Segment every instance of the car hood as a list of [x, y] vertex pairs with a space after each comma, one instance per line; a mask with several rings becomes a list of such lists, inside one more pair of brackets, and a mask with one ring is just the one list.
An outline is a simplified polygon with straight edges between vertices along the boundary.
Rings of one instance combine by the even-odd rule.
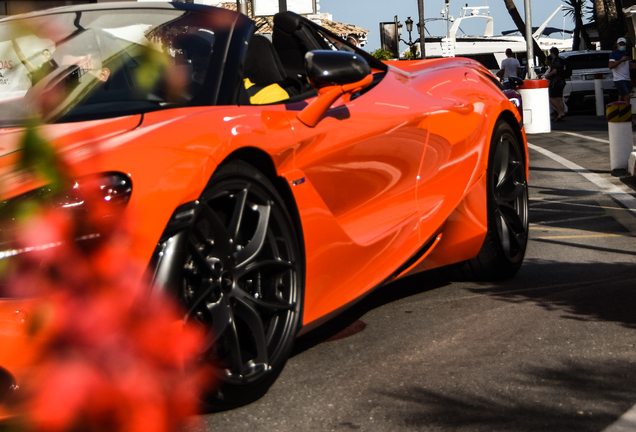
[[[137, 128], [141, 124], [142, 114], [130, 116], [81, 122], [43, 125], [36, 128], [37, 134], [52, 145], [59, 152], [76, 151], [93, 145], [98, 141], [113, 137]], [[20, 157], [25, 128], [19, 128], [12, 128], [0, 129], [0, 184], [3, 190], [3, 194], [13, 195], [34, 186], [34, 179], [14, 168]]]

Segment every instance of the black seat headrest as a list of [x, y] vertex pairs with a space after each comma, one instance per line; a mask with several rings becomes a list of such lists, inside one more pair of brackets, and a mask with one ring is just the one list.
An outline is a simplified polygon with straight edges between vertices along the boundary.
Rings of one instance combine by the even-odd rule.
[[302, 17], [294, 12], [287, 11], [279, 13], [274, 16], [274, 26], [278, 28], [286, 33], [291, 34], [295, 32], [299, 27], [302, 21]]
[[255, 84], [270, 84], [284, 80], [286, 76], [284, 69], [272, 44], [266, 37], [259, 35], [253, 35], [249, 40], [244, 68], [244, 77], [249, 79]]

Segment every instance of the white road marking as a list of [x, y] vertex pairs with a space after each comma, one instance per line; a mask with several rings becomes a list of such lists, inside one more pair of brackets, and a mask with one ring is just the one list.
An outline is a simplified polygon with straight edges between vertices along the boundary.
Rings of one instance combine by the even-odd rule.
[[[601, 177], [562, 157], [541, 147], [528, 143], [528, 147], [550, 158], [564, 166], [580, 174], [588, 180], [596, 185], [604, 192], [608, 194], [636, 215], [636, 198]], [[636, 404], [631, 409], [626, 412], [615, 422], [601, 432], [634, 432], [636, 429]], [[590, 140], [609, 143], [609, 141], [588, 137], [578, 134], [567, 132], [561, 132], [570, 135], [580, 137]]]
[[604, 429], [602, 432], [634, 432], [636, 429], [636, 405], [629, 410], [625, 413], [615, 422], [611, 425]]
[[636, 198], [608, 181], [600, 176], [552, 152], [534, 144], [528, 143], [528, 147], [546, 156], [577, 173], [581, 175], [589, 181], [597, 186], [602, 192], [607, 194], [620, 203], [630, 211], [636, 215]]
[[591, 137], [575, 133], [571, 132], [560, 132], [560, 133], [577, 137], [593, 141], [609, 144], [609, 140], [607, 140]]

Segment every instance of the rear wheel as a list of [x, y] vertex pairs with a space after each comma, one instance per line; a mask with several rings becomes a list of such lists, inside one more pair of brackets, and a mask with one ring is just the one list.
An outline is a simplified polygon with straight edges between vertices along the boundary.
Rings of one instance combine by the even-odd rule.
[[188, 324], [202, 326], [206, 333], [205, 342], [201, 350], [201, 360], [212, 364], [217, 376], [214, 390], [205, 397], [209, 409], [227, 409], [248, 403], [263, 395], [281, 372], [291, 350], [300, 322], [303, 300], [301, 255], [292, 221], [280, 197], [268, 179], [250, 165], [240, 162], [233, 162], [219, 168], [200, 198], [196, 216], [188, 238], [180, 296], [186, 311], [184, 321]]
[[483, 280], [499, 280], [513, 277], [522, 265], [528, 239], [528, 190], [526, 174], [525, 157], [516, 135], [507, 122], [499, 121], [496, 125], [491, 143], [487, 173], [487, 233], [478, 257], [453, 266], [452, 273], [462, 279]]

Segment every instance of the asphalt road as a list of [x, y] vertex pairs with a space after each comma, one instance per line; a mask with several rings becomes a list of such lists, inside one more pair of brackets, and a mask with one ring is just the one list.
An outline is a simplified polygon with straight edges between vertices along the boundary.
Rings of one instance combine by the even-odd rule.
[[231, 411], [197, 417], [189, 431], [601, 431], [612, 425], [636, 403], [636, 206], [632, 202], [635, 179], [610, 175], [607, 126], [603, 117], [580, 116], [555, 124], [551, 134], [530, 135], [530, 241], [524, 265], [515, 279], [500, 283], [454, 283], [433, 272], [404, 279], [377, 291], [328, 325], [298, 340], [293, 357], [266, 396], [253, 404]]

